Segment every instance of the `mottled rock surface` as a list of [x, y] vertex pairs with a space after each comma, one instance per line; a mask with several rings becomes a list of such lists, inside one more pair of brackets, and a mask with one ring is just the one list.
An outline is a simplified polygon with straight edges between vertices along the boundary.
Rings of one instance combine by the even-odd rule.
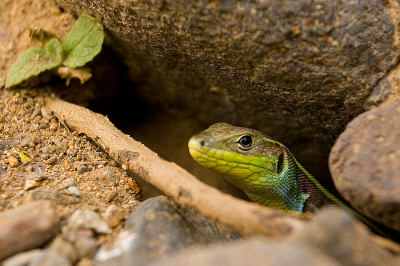
[[247, 239], [249, 240], [240, 241], [223, 245], [214, 245], [198, 250], [189, 249], [176, 256], [166, 260], [156, 262], [151, 266], [164, 266], [168, 265], [179, 266], [189, 265], [198, 266], [214, 266], [225, 265], [238, 266], [243, 265], [254, 266], [263, 265], [286, 266], [317, 266], [321, 265], [328, 266], [336, 266], [341, 265], [329, 257], [319, 252], [315, 249], [304, 245], [300, 246], [296, 244], [265, 239]]
[[[227, 122], [235, 125], [252, 127], [266, 133], [288, 145], [301, 161], [322, 177], [327, 176], [327, 157], [331, 144], [351, 119], [364, 110], [360, 107], [376, 85], [397, 63], [399, 57], [397, 20], [399, 8], [397, 4], [390, 5], [386, 0], [362, 1], [293, 0], [289, 1], [196, 1], [192, 0], [164, 1], [56, 1], [67, 10], [78, 14], [87, 13], [101, 20], [111, 37], [107, 42], [127, 65], [129, 78], [138, 83], [137, 92], [152, 108], [164, 107], [168, 112], [181, 115], [191, 115], [206, 126], [218, 122]], [[126, 105], [126, 112], [132, 113], [133, 99], [126, 96], [118, 106], [118, 113]], [[142, 107], [138, 104], [137, 114], [143, 115]]]
[[117, 239], [104, 245], [95, 256], [96, 265], [144, 265], [154, 260], [164, 258], [180, 250], [196, 245], [203, 245], [212, 242], [224, 240], [216, 226], [204, 220], [200, 223], [195, 219], [191, 219], [186, 216], [170, 202], [166, 198], [162, 197], [152, 198], [147, 200], [138, 205], [131, 213], [126, 223], [126, 227], [127, 231], [122, 232]]
[[372, 235], [369, 229], [359, 221], [356, 220], [354, 216], [344, 209], [339, 207], [327, 207], [318, 213], [307, 227], [293, 238], [298, 247], [307, 244], [319, 249], [336, 260], [342, 265], [349, 266], [368, 266], [391, 265], [400, 265], [400, 259], [381, 247], [372, 239]]
[[380, 222], [393, 229], [400, 230], [400, 125], [400, 100], [398, 99], [384, 104], [380, 107], [364, 113], [352, 121], [340, 136], [332, 149], [329, 161], [333, 179], [338, 190], [346, 200], [348, 200], [355, 208], [374, 220]]
[[37, 202], [29, 203], [8, 211], [0, 212], [0, 261], [14, 254], [39, 247], [54, 236], [59, 231], [60, 225], [59, 217], [57, 216], [55, 206], [48, 201], [39, 201]]
[[19, 266], [23, 265], [36, 266], [55, 266], [53, 265], [62, 266], [70, 266], [73, 264], [69, 260], [59, 253], [36, 249], [28, 252], [21, 253], [10, 258], [3, 262], [2, 266]]

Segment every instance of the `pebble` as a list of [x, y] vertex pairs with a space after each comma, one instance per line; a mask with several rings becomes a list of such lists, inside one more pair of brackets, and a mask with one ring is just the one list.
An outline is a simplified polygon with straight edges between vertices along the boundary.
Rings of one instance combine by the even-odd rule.
[[74, 244], [78, 252], [79, 257], [80, 259], [84, 258], [88, 258], [91, 259], [95, 256], [98, 247], [97, 242], [93, 237], [81, 237], [74, 242]]
[[70, 261], [74, 263], [78, 260], [78, 255], [72, 243], [68, 241], [64, 240], [60, 237], [57, 237], [50, 245], [47, 249], [49, 251], [53, 252], [58, 253], [65, 256]]
[[33, 180], [27, 180], [25, 183], [24, 190], [27, 191], [38, 187], [39, 185], [39, 183], [37, 181]]
[[69, 169], [71, 168], [71, 164], [68, 160], [64, 160], [63, 163], [63, 167], [68, 170]]
[[105, 221], [101, 219], [99, 214], [93, 211], [89, 210], [76, 210], [71, 216], [68, 221], [68, 226], [72, 228], [88, 229], [92, 229], [96, 232], [100, 234], [109, 234], [113, 231], [111, 229]]
[[107, 169], [102, 172], [100, 176], [100, 180], [103, 182], [115, 182], [116, 180], [116, 176], [114, 172], [114, 171]]
[[78, 172], [82, 174], [83, 173], [87, 172], [89, 169], [87, 165], [83, 164], [78, 164], [77, 169]]
[[329, 165], [335, 185], [342, 196], [356, 209], [370, 218], [383, 224], [390, 228], [400, 231], [400, 126], [400, 98], [386, 103], [377, 108], [361, 114], [348, 124], [344, 132], [340, 135], [331, 151], [329, 159]]
[[81, 195], [81, 191], [75, 186], [70, 186], [67, 188], [68, 194], [73, 195], [80, 197]]
[[53, 123], [52, 121], [49, 127], [49, 129], [53, 131], [57, 130], [58, 126], [58, 122], [57, 124], [54, 120]]
[[124, 218], [124, 215], [122, 210], [115, 205], [110, 205], [106, 210], [103, 216], [103, 217], [108, 224], [111, 228], [114, 228], [119, 225]]
[[60, 220], [56, 213], [56, 208], [50, 201], [38, 201], [36, 202], [28, 203], [11, 210], [0, 212], [0, 226], [1, 230], [0, 237], [0, 261], [1, 261], [8, 257], [23, 251], [30, 250], [39, 247], [54, 236], [59, 231], [60, 225]]
[[114, 190], [108, 190], [104, 192], [103, 196], [106, 202], [110, 202], [115, 199], [118, 195], [118, 193]]
[[11, 168], [12, 166], [13, 168], [18, 166], [19, 164], [19, 163], [18, 159], [13, 156], [9, 156], [7, 159], [8, 162]]
[[41, 173], [32, 173], [28, 175], [27, 178], [28, 179], [33, 180], [39, 182], [46, 180], [48, 177], [45, 175]]
[[48, 159], [46, 163], [51, 165], [56, 164], [54, 163], [58, 160], [58, 156], [56, 155], [51, 156], [49, 159]]
[[67, 188], [71, 186], [75, 186], [76, 184], [76, 182], [75, 178], [69, 177], [70, 178], [65, 178], [67, 179], [63, 180], [61, 184], [63, 188]]

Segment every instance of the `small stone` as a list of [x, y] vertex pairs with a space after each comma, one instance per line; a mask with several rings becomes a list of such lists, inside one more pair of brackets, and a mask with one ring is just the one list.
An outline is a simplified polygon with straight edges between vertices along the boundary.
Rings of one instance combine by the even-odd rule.
[[116, 191], [112, 190], [106, 190], [108, 191], [104, 192], [104, 196], [103, 196], [105, 200], [105, 201], [110, 202], [115, 199], [116, 196], [117, 198], [118, 193]]
[[68, 149], [68, 145], [67, 143], [63, 141], [63, 142], [60, 143], [58, 147], [57, 147], [60, 154], [64, 154]]
[[34, 180], [27, 180], [25, 183], [24, 190], [27, 191], [38, 187], [39, 185], [39, 183]]
[[64, 160], [63, 163], [63, 167], [68, 170], [69, 169], [71, 168], [71, 164], [68, 160]]
[[39, 182], [46, 180], [48, 177], [42, 173], [33, 173], [31, 174], [26, 178], [29, 179]]
[[110, 205], [106, 210], [103, 216], [105, 220], [111, 228], [114, 228], [119, 225], [124, 218], [123, 211], [120, 209], [115, 205]]
[[73, 195], [80, 197], [81, 195], [81, 191], [75, 186], [70, 186], [67, 188], [68, 194]]
[[114, 172], [114, 171], [107, 169], [102, 172], [100, 176], [100, 180], [103, 182], [115, 182], [116, 180], [116, 176]]
[[56, 213], [56, 209], [53, 204], [48, 201], [38, 201], [36, 202], [28, 203], [11, 210], [0, 212], [0, 226], [1, 230], [0, 237], [0, 262], [6, 258], [23, 251], [38, 248], [51, 238], [58, 232], [60, 225], [60, 220]]
[[72, 139], [68, 144], [68, 146], [70, 150], [74, 150], [75, 146], [75, 143]]
[[54, 150], [48, 147], [43, 147], [41, 150], [42, 153], [45, 154], [49, 154], [54, 153]]
[[83, 164], [78, 164], [77, 169], [78, 172], [82, 174], [83, 173], [87, 172], [89, 169], [87, 165]]
[[58, 124], [54, 121], [52, 122], [51, 123], [49, 127], [49, 129], [53, 131], [57, 130], [58, 126]]
[[76, 184], [76, 180], [74, 178], [70, 177], [71, 178], [68, 178], [62, 181], [61, 185], [63, 188], [67, 188], [71, 186], [75, 186]]
[[76, 210], [71, 216], [69, 219], [68, 224], [71, 228], [92, 229], [98, 233], [101, 234], [109, 234], [113, 231], [111, 229], [105, 221], [100, 218], [99, 214], [98, 214], [93, 211], [89, 210]]
[[23, 147], [28, 146], [28, 143], [32, 142], [32, 136], [27, 136], [21, 140], [20, 145], [21, 146]]
[[19, 164], [19, 163], [18, 159], [13, 156], [9, 156], [7, 160], [11, 168], [12, 166], [13, 168], [18, 166]]
[[74, 243], [76, 248], [78, 252], [79, 258], [87, 258], [92, 259], [95, 255], [98, 247], [97, 243], [95, 239], [91, 237], [82, 237], [84, 238], [80, 238]]
[[46, 118], [48, 120], [50, 120], [52, 115], [51, 109], [50, 111], [47, 107], [42, 107], [40, 110], [42, 116]]
[[71, 242], [63, 240], [61, 237], [57, 237], [50, 245], [48, 248], [48, 250], [65, 256], [67, 258], [72, 262], [76, 262], [78, 260], [78, 256]]
[[58, 156], [54, 155], [50, 157], [51, 158], [47, 160], [47, 164], [48, 164], [52, 165], [56, 163], [58, 159]]

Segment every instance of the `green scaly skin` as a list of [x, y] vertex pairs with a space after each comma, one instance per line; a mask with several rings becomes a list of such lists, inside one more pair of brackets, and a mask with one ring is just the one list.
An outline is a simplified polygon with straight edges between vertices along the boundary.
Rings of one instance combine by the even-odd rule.
[[213, 125], [206, 130], [197, 134], [190, 139], [188, 145], [191, 156], [200, 164], [222, 175], [229, 181], [244, 191], [253, 201], [263, 205], [287, 211], [314, 212], [324, 205], [337, 204], [347, 209], [380, 234], [385, 235], [376, 225], [340, 200], [323, 187], [294, 157], [284, 145], [257, 131], [252, 129], [237, 127], [224, 123], [218, 123]]

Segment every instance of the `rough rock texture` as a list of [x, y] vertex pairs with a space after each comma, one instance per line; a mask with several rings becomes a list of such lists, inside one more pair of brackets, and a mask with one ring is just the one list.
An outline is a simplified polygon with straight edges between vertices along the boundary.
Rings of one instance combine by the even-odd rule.
[[62, 266], [72, 266], [71, 262], [67, 260], [64, 256], [59, 254], [55, 252], [46, 251], [37, 249], [21, 253], [10, 258], [4, 261], [2, 265], [7, 266], [19, 266], [23, 265], [36, 266], [55, 266], [53, 265]]
[[218, 228], [214, 225], [203, 220], [202, 223], [191, 221], [169, 201], [163, 196], [148, 199], [137, 206], [132, 212], [126, 223], [126, 227], [127, 231], [122, 232], [117, 239], [104, 245], [95, 256], [96, 265], [130, 265], [134, 262], [135, 265], [144, 265], [156, 259], [160, 259], [191, 246], [222, 240]]
[[[128, 66], [130, 79], [141, 82], [140, 93], [149, 103], [182, 113], [193, 113], [206, 125], [221, 122], [253, 127], [267, 133], [288, 145], [305, 165], [321, 169], [321, 160], [325, 160], [333, 140], [343, 129], [349, 120], [362, 111], [360, 107], [378, 81], [394, 67], [399, 58], [397, 21], [398, 3], [384, 0], [362, 1], [293, 0], [289, 1], [183, 1], [70, 1], [57, 1], [64, 9], [77, 13], [88, 13], [103, 22], [111, 37], [108, 42]], [[126, 105], [132, 100], [126, 99]]]
[[248, 239], [248, 240], [222, 245], [215, 245], [199, 250], [187, 250], [176, 256], [166, 260], [156, 262], [151, 266], [177, 266], [181, 265], [206, 266], [210, 266], [229, 265], [234, 266], [245, 265], [254, 266], [263, 265], [286, 266], [296, 265], [299, 266], [315, 266], [320, 265], [329, 266], [340, 265], [339, 263], [315, 249], [305, 245], [301, 246], [294, 244], [264, 239]]
[[329, 161], [333, 179], [338, 190], [355, 208], [374, 220], [378, 221], [393, 229], [400, 230], [400, 127], [400, 98], [384, 104], [380, 107], [364, 113], [352, 121], [341, 135], [332, 149]]
[[0, 212], [0, 261], [14, 254], [39, 247], [54, 236], [58, 231], [60, 227], [60, 223], [59, 218], [56, 214], [56, 209], [49, 201], [39, 201], [37, 202], [29, 203], [8, 211]]
[[301, 246], [305, 244], [314, 246], [333, 258], [345, 266], [359, 266], [400, 265], [400, 258], [395, 256], [375, 243], [372, 238], [372, 235], [365, 225], [358, 221], [347, 211], [339, 207], [331, 207], [320, 210], [309, 225], [294, 238], [296, 245]]

